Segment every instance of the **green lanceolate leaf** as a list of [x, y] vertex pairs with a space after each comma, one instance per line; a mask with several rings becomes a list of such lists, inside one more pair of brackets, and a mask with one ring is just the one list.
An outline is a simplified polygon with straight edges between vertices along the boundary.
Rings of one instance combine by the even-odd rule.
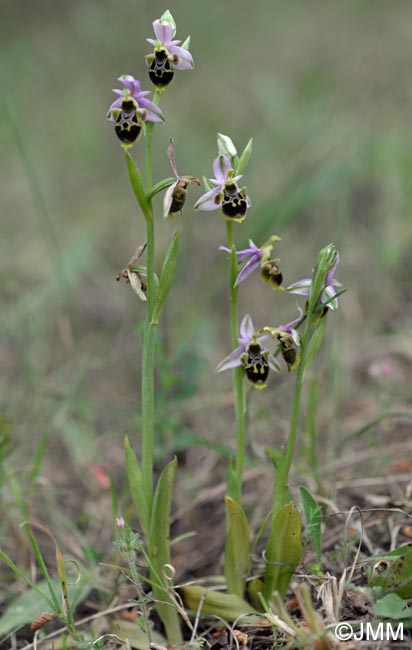
[[176, 182], [176, 177], [170, 177], [160, 181], [153, 186], [148, 192], [146, 197], [148, 202], [152, 200], [154, 196], [161, 192], [165, 190]]
[[315, 551], [319, 562], [321, 561], [321, 532], [322, 510], [310, 492], [304, 486], [300, 486], [300, 490], [301, 502], [302, 502], [307, 529], [307, 533]]
[[394, 593], [403, 598], [407, 599], [412, 598], [412, 549], [409, 548], [404, 554], [400, 555], [383, 571], [370, 580], [369, 586], [374, 587], [381, 587], [384, 594], [390, 593]]
[[258, 619], [245, 615], [252, 614], [257, 614], [257, 612], [253, 607], [240, 597], [233, 594], [228, 594], [202, 587], [189, 585], [180, 588], [179, 591], [185, 606], [192, 611], [197, 612], [200, 608], [202, 615], [216, 615], [228, 622], [235, 621], [240, 622], [244, 616], [244, 622], [252, 622]]
[[152, 323], [158, 324], [161, 311], [166, 299], [174, 279], [176, 270], [179, 239], [179, 232], [176, 231], [169, 245], [164, 261], [159, 281], [159, 287], [156, 296], [153, 313]]
[[234, 500], [226, 495], [225, 499], [228, 524], [228, 531], [226, 543], [225, 560], [225, 576], [228, 593], [243, 597], [245, 585], [245, 580], [248, 575], [250, 567], [250, 534], [247, 519], [241, 506]]
[[239, 158], [236, 169], [236, 174], [242, 174], [243, 171], [247, 165], [250, 158], [252, 154], [253, 146], [253, 138], [251, 138], [248, 142], [245, 148]]
[[126, 467], [129, 487], [135, 508], [137, 516], [145, 538], [147, 540], [149, 532], [150, 514], [148, 510], [146, 495], [144, 487], [142, 472], [134, 452], [130, 445], [128, 438], [126, 436], [125, 441], [125, 447]]
[[126, 159], [129, 177], [130, 182], [135, 195], [141, 209], [146, 219], [152, 219], [151, 215], [149, 205], [147, 200], [146, 193], [143, 181], [139, 170], [135, 162], [130, 153], [126, 152]]
[[274, 591], [278, 591], [282, 597], [285, 595], [291, 578], [300, 560], [302, 552], [301, 531], [301, 520], [299, 512], [293, 504], [291, 503], [283, 507], [273, 519], [271, 531], [266, 548], [266, 564], [264, 584], [264, 598], [269, 601]]
[[[170, 563], [170, 512], [173, 489], [177, 466], [177, 461], [175, 457], [166, 467], [160, 475], [155, 492], [152, 513], [148, 546], [148, 553], [150, 564], [150, 575], [155, 599], [164, 603], [172, 603], [164, 583], [164, 566]], [[165, 627], [169, 643], [179, 643], [181, 639], [179, 620], [176, 610], [172, 604], [168, 605], [158, 603], [156, 609]]]

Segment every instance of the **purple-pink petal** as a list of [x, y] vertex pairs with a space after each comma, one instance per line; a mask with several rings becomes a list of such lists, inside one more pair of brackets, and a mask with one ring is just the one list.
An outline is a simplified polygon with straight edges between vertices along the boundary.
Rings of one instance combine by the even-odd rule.
[[122, 103], [123, 93], [122, 96], [116, 99], [110, 106], [108, 110], [108, 117], [110, 117], [110, 115], [113, 109], [118, 108], [120, 108]]
[[297, 304], [298, 313], [299, 311], [299, 316], [295, 319], [291, 321], [281, 328], [285, 331], [290, 332], [291, 332], [295, 326], [301, 322], [303, 318], [304, 314], [302, 309]]
[[323, 291], [321, 297], [322, 302], [325, 302], [330, 299], [333, 298], [326, 306], [332, 310], [334, 310], [338, 308], [338, 299], [334, 296], [336, 296], [336, 292], [332, 285], [328, 285]]
[[176, 169], [175, 158], [175, 150], [174, 146], [173, 141], [171, 138], [167, 149], [167, 155], [169, 162], [171, 168], [174, 175], [178, 178], [177, 167]]
[[147, 121], [155, 122], [159, 122], [166, 121], [159, 107], [153, 102], [145, 98], [140, 95], [139, 97], [135, 97], [139, 107], [145, 109], [147, 113]]
[[209, 211], [218, 209], [220, 202], [220, 200], [218, 204], [215, 199], [220, 193], [220, 188], [213, 188], [208, 191], [200, 197], [194, 205], [194, 209], [201, 209], [205, 211]]
[[234, 286], [238, 286], [242, 282], [248, 278], [256, 269], [260, 267], [260, 258], [258, 259], [252, 257], [243, 267], [240, 271], [236, 279]]
[[327, 275], [325, 280], [327, 285], [331, 284], [334, 277], [336, 273], [337, 268], [339, 264], [340, 258], [339, 253], [337, 253], [337, 256], [336, 261], [334, 265]]
[[305, 295], [305, 296], [309, 295], [312, 280], [310, 278], [306, 278], [291, 284], [287, 287], [287, 291], [300, 295]]
[[167, 48], [174, 35], [174, 28], [168, 23], [157, 20], [153, 22], [153, 28], [156, 38], [161, 41]]
[[[255, 251], [251, 249], [244, 249], [236, 252], [237, 258], [239, 262], [245, 261], [246, 259], [251, 258], [257, 259], [257, 255]], [[260, 255], [259, 258], [260, 260]]]
[[164, 218], [167, 218], [169, 214], [172, 203], [173, 197], [173, 193], [179, 181], [179, 179], [177, 179], [177, 181], [169, 187], [166, 191], [164, 196], [163, 209], [163, 214]]
[[240, 336], [239, 341], [246, 346], [250, 341], [253, 337], [255, 331], [254, 327], [253, 322], [249, 314], [246, 314], [241, 322], [240, 329]]
[[245, 350], [243, 346], [239, 346], [234, 350], [217, 365], [216, 371], [219, 372], [242, 365], [241, 356]]
[[231, 163], [229, 159], [225, 156], [218, 156], [213, 162], [213, 172], [216, 180], [222, 185], [226, 181], [228, 173], [231, 168]]
[[168, 49], [170, 53], [174, 54], [179, 60], [172, 65], [178, 70], [185, 70], [192, 69], [194, 65], [193, 58], [191, 54], [187, 49], [180, 47], [176, 45], [169, 45]]
[[136, 80], [132, 75], [121, 75], [118, 79], [129, 91], [132, 96], [139, 95], [141, 91], [140, 81]]
[[293, 328], [292, 327], [289, 331], [289, 333], [292, 337], [292, 339], [295, 345], [298, 347], [300, 346], [300, 341], [299, 334], [297, 330]]

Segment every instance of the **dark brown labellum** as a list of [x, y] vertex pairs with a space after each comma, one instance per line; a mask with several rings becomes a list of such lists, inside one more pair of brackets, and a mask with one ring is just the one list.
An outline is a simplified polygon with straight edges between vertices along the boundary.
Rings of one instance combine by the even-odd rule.
[[158, 87], [161, 88], [165, 87], [170, 84], [174, 77], [174, 73], [173, 66], [170, 62], [166, 50], [162, 49], [155, 52], [154, 59], [150, 65], [149, 70], [149, 77], [153, 84]]
[[270, 260], [264, 264], [261, 270], [261, 275], [263, 280], [276, 288], [280, 287], [283, 281], [283, 276], [281, 272], [277, 263], [272, 260]]
[[186, 192], [187, 183], [183, 181], [178, 184], [174, 190], [172, 196], [172, 201], [171, 206], [169, 212], [174, 213], [180, 212], [185, 204], [187, 191]]
[[244, 360], [244, 365], [247, 378], [254, 384], [261, 384], [265, 385], [269, 374], [269, 365], [267, 361], [267, 352], [263, 354], [260, 344], [256, 342], [257, 343], [250, 343], [247, 347]]
[[296, 361], [297, 354], [295, 349], [293, 348], [284, 348], [281, 353], [284, 360], [287, 364], [293, 366]]
[[140, 118], [137, 114], [137, 106], [135, 101], [131, 98], [127, 98], [122, 101], [121, 111], [116, 120], [115, 131], [119, 139], [125, 144], [133, 144], [138, 138], [142, 129], [142, 123]]
[[223, 189], [222, 211], [225, 216], [231, 218], [237, 218], [246, 216], [247, 206], [247, 202], [246, 200], [239, 191], [235, 183], [226, 183]]

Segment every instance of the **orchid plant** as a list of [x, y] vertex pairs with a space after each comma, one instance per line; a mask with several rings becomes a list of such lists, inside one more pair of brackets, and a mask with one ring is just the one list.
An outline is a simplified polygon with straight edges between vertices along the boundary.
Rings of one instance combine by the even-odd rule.
[[[217, 137], [217, 155], [212, 163], [213, 177], [205, 181], [205, 191], [195, 203], [195, 210], [219, 212], [226, 223], [226, 243], [219, 248], [227, 254], [230, 313], [231, 351], [217, 366], [217, 371], [232, 370], [236, 431], [236, 452], [233, 462], [229, 463], [226, 500], [227, 524], [225, 563], [226, 595], [192, 586], [181, 588], [177, 599], [171, 580], [170, 527], [170, 510], [177, 463], [175, 458], [163, 471], [154, 487], [153, 480], [154, 421], [155, 417], [155, 347], [157, 328], [174, 276], [178, 257], [179, 230], [173, 234], [159, 275], [155, 273], [156, 235], [153, 197], [163, 191], [163, 218], [172, 219], [184, 209], [189, 186], [200, 181], [194, 176], [180, 175], [176, 169], [174, 141], [169, 139], [167, 155], [173, 176], [152, 184], [152, 139], [155, 125], [165, 123], [165, 118], [159, 106], [162, 94], [173, 80], [176, 72], [193, 69], [193, 58], [189, 50], [189, 38], [182, 43], [175, 39], [176, 23], [168, 10], [153, 24], [155, 38], [147, 39], [154, 49], [146, 56], [149, 78], [154, 87], [154, 97], [149, 99], [149, 91], [141, 90], [141, 83], [129, 74], [118, 77], [124, 88], [114, 90], [117, 97], [109, 108], [108, 115], [125, 154], [130, 183], [146, 223], [146, 242], [137, 247], [136, 252], [116, 279], [125, 278], [146, 306], [141, 365], [141, 434], [139, 459], [126, 438], [126, 462], [129, 485], [143, 540], [137, 544], [143, 551], [149, 570], [148, 578], [169, 643], [180, 643], [181, 633], [178, 612], [182, 614], [181, 597], [184, 604], [193, 609], [206, 603], [210, 612], [220, 614], [224, 605], [228, 620], [235, 620], [240, 605], [247, 612], [250, 607], [244, 599], [247, 592], [254, 609], [262, 612], [262, 603], [270, 603], [274, 593], [285, 594], [290, 578], [301, 557], [301, 517], [289, 494], [288, 480], [298, 433], [298, 416], [305, 373], [320, 346], [329, 311], [338, 308], [337, 282], [335, 275], [340, 258], [332, 243], [320, 252], [312, 276], [293, 283], [284, 290], [280, 259], [273, 256], [273, 248], [280, 246], [280, 238], [273, 234], [260, 247], [250, 239], [248, 248], [236, 248], [235, 229], [245, 222], [252, 206], [246, 187], [239, 184], [252, 153], [252, 138], [240, 154], [229, 136], [219, 133]], [[275, 468], [272, 510], [266, 520], [270, 530], [265, 553], [266, 566], [264, 576], [247, 581], [250, 570], [251, 544], [249, 525], [242, 503], [242, 482], [245, 462], [247, 395], [247, 383], [261, 390], [272, 384], [272, 374], [281, 372], [285, 365], [288, 372], [297, 372], [287, 448], [268, 450]], [[251, 316], [247, 313], [239, 323], [238, 304], [239, 288], [256, 273], [278, 295], [297, 294], [307, 297], [303, 308], [298, 305], [298, 316], [285, 324], [268, 324], [256, 330]], [[143, 175], [129, 151], [141, 136], [145, 137], [145, 170]], [[129, 529], [120, 515], [122, 534]], [[144, 610], [146, 629], [150, 642], [150, 627]], [[144, 253], [147, 264], [139, 264]]]

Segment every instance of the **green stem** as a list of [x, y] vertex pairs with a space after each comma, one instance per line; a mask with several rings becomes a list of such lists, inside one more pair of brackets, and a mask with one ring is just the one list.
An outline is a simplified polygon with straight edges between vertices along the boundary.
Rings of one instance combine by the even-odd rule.
[[[152, 324], [152, 319], [155, 296], [154, 266], [155, 262], [155, 233], [152, 204], [152, 198], [148, 199], [149, 213], [145, 215], [147, 244], [147, 307], [143, 340], [143, 347], [141, 377], [141, 402], [142, 424], [142, 455], [141, 464], [149, 515], [150, 516], [152, 510], [153, 490], [153, 458], [154, 436], [154, 412], [155, 408], [154, 397], [154, 365], [156, 334], [156, 324]], [[152, 144], [154, 123], [150, 122], [146, 124], [146, 161], [145, 165], [146, 185], [146, 192], [152, 188]], [[154, 101], [158, 106], [160, 94], [156, 91], [154, 97]]]
[[295, 387], [290, 423], [288, 440], [286, 452], [277, 462], [277, 468], [274, 486], [273, 517], [288, 503], [289, 499], [288, 478], [293, 458], [297, 434], [297, 430], [301, 397], [304, 379], [306, 360], [306, 352], [309, 340], [311, 329], [312, 311], [306, 315], [305, 327], [301, 345], [301, 357], [298, 369]]
[[[245, 425], [246, 407], [245, 392], [244, 369], [240, 366], [233, 369], [233, 385], [235, 405], [235, 411], [237, 435], [237, 442], [235, 466], [236, 490], [235, 494], [228, 494], [240, 504], [243, 471], [244, 467], [245, 453]], [[228, 246], [232, 251], [230, 259], [230, 270], [229, 275], [230, 291], [229, 295], [230, 301], [230, 312], [231, 332], [232, 346], [234, 350], [238, 345], [238, 322], [237, 303], [238, 289], [235, 285], [238, 270], [238, 266], [235, 249], [233, 222], [227, 221], [227, 230]]]

